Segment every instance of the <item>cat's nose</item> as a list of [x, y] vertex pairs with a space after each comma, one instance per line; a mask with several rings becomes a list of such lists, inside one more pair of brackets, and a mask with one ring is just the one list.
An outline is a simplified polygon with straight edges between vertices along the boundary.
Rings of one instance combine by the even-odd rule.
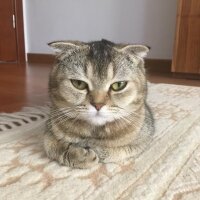
[[98, 111], [106, 104], [100, 103], [92, 103], [92, 104], [96, 109]]

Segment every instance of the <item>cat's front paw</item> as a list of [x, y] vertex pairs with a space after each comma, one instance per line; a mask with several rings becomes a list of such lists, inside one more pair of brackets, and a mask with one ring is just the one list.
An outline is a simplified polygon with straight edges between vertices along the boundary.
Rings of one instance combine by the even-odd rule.
[[98, 156], [99, 160], [99, 162], [103, 162], [102, 163], [106, 162], [107, 158], [109, 158], [109, 152], [107, 148], [99, 147], [95, 147], [93, 148], [95, 152]]
[[75, 145], [71, 145], [67, 151], [64, 154], [65, 163], [67, 163], [70, 167], [79, 168], [90, 168], [97, 164], [99, 161], [99, 159], [96, 153], [90, 148], [86, 148]]

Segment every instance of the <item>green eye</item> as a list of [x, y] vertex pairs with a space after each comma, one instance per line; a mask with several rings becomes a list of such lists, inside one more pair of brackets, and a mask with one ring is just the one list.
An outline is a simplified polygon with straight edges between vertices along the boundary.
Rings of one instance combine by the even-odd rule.
[[87, 88], [88, 87], [87, 83], [83, 82], [85, 81], [77, 80], [71, 80], [72, 85], [76, 88], [80, 90], [83, 90]]
[[127, 84], [127, 82], [125, 81], [119, 81], [121, 82], [116, 82], [111, 85], [111, 89], [115, 91], [119, 91], [125, 88]]

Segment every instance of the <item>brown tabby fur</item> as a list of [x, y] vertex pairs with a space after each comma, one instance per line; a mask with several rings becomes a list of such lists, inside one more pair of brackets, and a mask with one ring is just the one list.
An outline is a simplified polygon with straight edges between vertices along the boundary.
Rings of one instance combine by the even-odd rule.
[[[57, 61], [51, 73], [49, 83], [49, 92], [52, 104], [46, 132], [44, 140], [44, 146], [48, 157], [59, 162], [61, 164], [76, 168], [88, 168], [93, 166], [100, 162], [114, 162], [131, 157], [135, 157], [143, 151], [147, 146], [151, 140], [154, 131], [153, 118], [149, 108], [146, 102], [147, 88], [143, 58], [149, 50], [146, 46], [138, 45], [127, 45], [115, 44], [105, 40], [86, 43], [75, 41], [61, 41], [53, 42], [49, 44], [55, 51], [57, 56]], [[71, 83], [70, 79], [82, 80], [88, 84], [88, 89], [82, 90], [76, 89]], [[123, 90], [116, 92], [111, 90], [110, 85], [119, 81], [128, 81], [127, 85]], [[98, 111], [93, 107], [98, 103], [104, 106]]]

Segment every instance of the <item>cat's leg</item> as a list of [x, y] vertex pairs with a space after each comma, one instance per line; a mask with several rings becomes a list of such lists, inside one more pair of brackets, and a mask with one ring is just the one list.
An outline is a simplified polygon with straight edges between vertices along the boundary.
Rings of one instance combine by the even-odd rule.
[[138, 149], [133, 146], [124, 146], [122, 147], [116, 147], [112, 148], [106, 147], [98, 147], [94, 148], [95, 151], [98, 155], [100, 162], [105, 163], [116, 162], [124, 160], [131, 157], [135, 158], [138, 154], [139, 155], [142, 151]]
[[107, 163], [111, 162], [115, 162], [123, 160], [131, 157], [135, 158], [137, 157], [148, 148], [153, 140], [154, 127], [153, 126], [151, 123], [153, 122], [151, 120], [150, 123], [146, 123], [141, 130], [142, 134], [138, 134], [136, 138], [129, 144], [123, 146], [111, 147], [101, 145], [93, 145], [96, 143], [92, 142], [91, 141], [91, 145], [88, 145], [92, 147], [98, 155], [100, 162]]
[[148, 137], [148, 139], [146, 138], [128, 145], [116, 147], [105, 147], [101, 146], [97, 147], [92, 147], [97, 154], [99, 158], [99, 161], [104, 163], [115, 162], [119, 161], [124, 160], [131, 157], [134, 158], [138, 157], [138, 156], [148, 148], [152, 140], [153, 139]]
[[50, 133], [46, 133], [45, 136], [44, 140], [44, 144], [45, 150], [47, 155], [50, 159], [58, 161], [60, 164], [76, 168], [89, 168], [97, 164], [99, 160], [99, 159], [96, 153], [90, 148], [86, 148], [76, 145], [78, 144], [64, 142], [60, 140], [57, 140], [54, 135]]

